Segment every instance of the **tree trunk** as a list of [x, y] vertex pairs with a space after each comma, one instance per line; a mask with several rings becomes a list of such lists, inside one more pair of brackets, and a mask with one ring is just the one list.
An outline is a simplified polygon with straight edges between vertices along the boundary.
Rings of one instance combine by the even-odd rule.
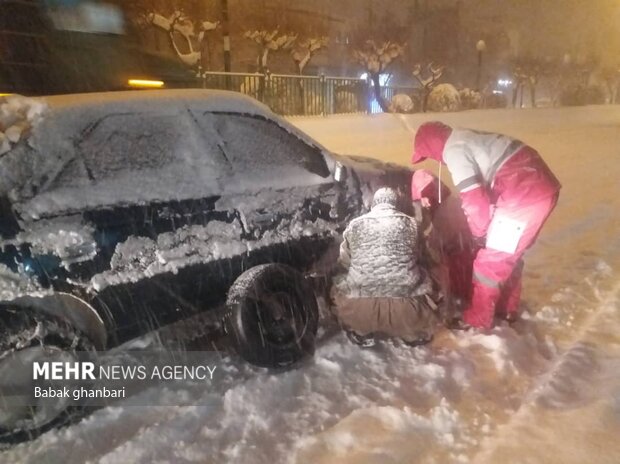
[[371, 73], [371, 79], [372, 79], [375, 98], [383, 112], [388, 113], [389, 111], [389, 107], [383, 96], [381, 92], [380, 78], [380, 74], [376, 73]]
[[258, 70], [260, 74], [259, 81], [258, 93], [257, 97], [260, 102], [267, 104], [265, 97], [266, 91], [266, 84], [267, 86], [266, 78], [269, 49], [265, 47], [262, 47], [260, 53], [257, 60]]
[[269, 53], [269, 48], [265, 47], [261, 50], [261, 53], [258, 60], [259, 69], [259, 73], [265, 74], [267, 70], [268, 59]]
[[517, 103], [518, 95], [520, 84], [518, 83], [517, 82], [513, 88], [512, 103], [512, 107], [515, 108], [516, 108]]
[[199, 64], [201, 67], [202, 71], [210, 71], [210, 56], [209, 43], [205, 35], [200, 45], [200, 55]]
[[424, 113], [427, 111], [429, 98], [432, 91], [432, 88], [424, 87], [423, 93], [422, 104], [422, 112]]
[[532, 108], [536, 108], [536, 84], [534, 83], [530, 83], [530, 90], [531, 104]]

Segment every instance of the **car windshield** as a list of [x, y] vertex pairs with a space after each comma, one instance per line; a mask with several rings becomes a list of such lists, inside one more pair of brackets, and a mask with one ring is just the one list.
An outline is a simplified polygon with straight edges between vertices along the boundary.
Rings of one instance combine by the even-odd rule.
[[318, 149], [307, 144], [272, 121], [263, 118], [246, 116], [239, 114], [217, 113], [208, 113], [203, 116], [213, 126], [223, 142], [220, 147], [224, 155], [233, 168], [236, 174], [246, 174], [255, 179], [266, 178], [277, 185], [287, 182], [294, 182], [301, 177], [313, 175], [323, 178], [329, 176], [329, 170], [321, 153]]

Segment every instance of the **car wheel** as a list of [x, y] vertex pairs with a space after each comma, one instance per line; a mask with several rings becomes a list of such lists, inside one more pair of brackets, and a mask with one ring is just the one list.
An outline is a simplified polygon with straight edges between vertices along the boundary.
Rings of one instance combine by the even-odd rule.
[[94, 344], [66, 322], [34, 311], [27, 308], [15, 307], [0, 308], [0, 444], [6, 445], [32, 439], [50, 429], [70, 423], [82, 417], [83, 409], [71, 404], [71, 399], [47, 398], [33, 399], [34, 386], [33, 373], [33, 361], [43, 361], [77, 362], [77, 351], [94, 351]]
[[224, 322], [226, 330], [238, 354], [250, 363], [262, 367], [283, 367], [291, 365], [314, 351], [314, 343], [318, 327], [318, 306], [312, 287], [299, 272], [289, 266], [278, 264], [269, 264], [254, 267], [241, 275], [229, 290], [227, 302], [227, 314]]

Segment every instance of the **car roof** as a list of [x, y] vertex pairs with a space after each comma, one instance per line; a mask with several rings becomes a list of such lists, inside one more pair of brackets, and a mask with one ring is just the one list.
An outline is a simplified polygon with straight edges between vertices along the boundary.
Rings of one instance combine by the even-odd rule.
[[51, 118], [55, 119], [71, 133], [70, 127], [86, 119], [91, 115], [109, 112], [140, 111], [156, 114], [160, 109], [175, 107], [207, 112], [220, 112], [261, 117], [272, 121], [288, 132], [293, 134], [298, 138], [320, 150], [324, 156], [330, 157], [332, 153], [320, 143], [278, 115], [272, 112], [268, 106], [249, 96], [238, 92], [206, 89], [160, 89], [156, 90], [140, 90], [62, 95], [42, 97], [51, 109]]
[[181, 104], [191, 108], [195, 107], [208, 111], [215, 111], [248, 114], [272, 118], [276, 116], [267, 106], [248, 96], [237, 92], [217, 90], [197, 89], [161, 89], [159, 90], [141, 90], [75, 94], [61, 95], [42, 97], [52, 109], [59, 112], [77, 110], [85, 110], [106, 107], [112, 109], [116, 107], [133, 107], [141, 109], [160, 107], [164, 104]]
[[62, 172], [62, 166], [67, 165], [75, 155], [72, 147], [79, 136], [84, 130], [88, 130], [89, 124], [107, 115], [139, 113], [156, 116], [170, 110], [192, 110], [198, 112], [210, 112], [243, 115], [262, 118], [269, 120], [308, 144], [317, 148], [323, 155], [329, 167], [334, 162], [330, 152], [313, 139], [273, 112], [265, 105], [250, 97], [236, 92], [198, 89], [180, 89], [178, 90], [154, 90], [96, 93], [41, 97], [48, 105], [49, 110], [29, 135], [27, 142], [15, 145], [8, 153], [0, 158], [0, 196], [15, 192], [16, 198], [28, 195], [32, 185], [41, 185], [48, 182]]

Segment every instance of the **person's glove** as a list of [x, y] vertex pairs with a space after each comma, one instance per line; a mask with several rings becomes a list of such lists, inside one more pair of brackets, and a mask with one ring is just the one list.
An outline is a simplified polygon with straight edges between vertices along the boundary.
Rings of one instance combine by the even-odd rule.
[[473, 248], [476, 249], [481, 249], [486, 247], [486, 236], [481, 236], [483, 237], [472, 237]]

